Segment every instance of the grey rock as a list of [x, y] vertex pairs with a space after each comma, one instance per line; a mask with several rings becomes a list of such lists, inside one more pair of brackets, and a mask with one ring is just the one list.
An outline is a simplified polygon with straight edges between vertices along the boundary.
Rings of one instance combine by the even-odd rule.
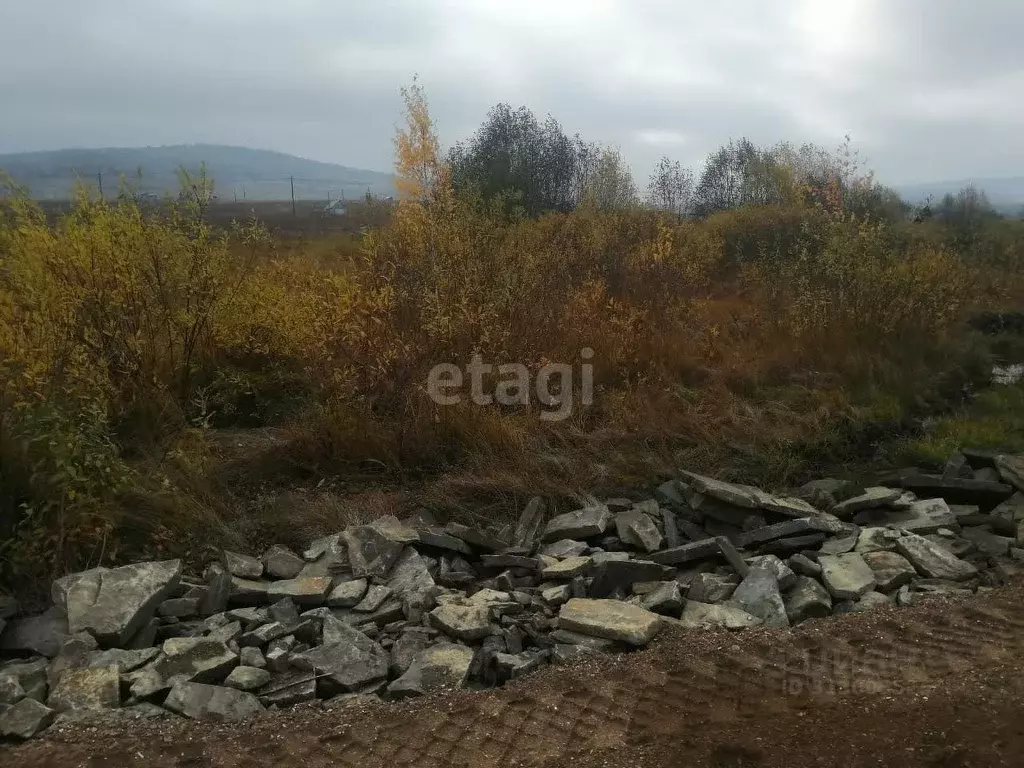
[[584, 659], [591, 658], [600, 651], [586, 646], [556, 643], [551, 652], [551, 663], [558, 666], [574, 663]]
[[674, 581], [662, 582], [657, 588], [643, 596], [640, 603], [641, 607], [652, 612], [664, 615], [678, 615], [685, 602], [678, 583]]
[[63, 671], [50, 693], [47, 703], [50, 708], [59, 712], [83, 709], [97, 709], [116, 708], [120, 706], [120, 671], [116, 665], [79, 668], [70, 668]]
[[268, 684], [257, 692], [259, 700], [265, 707], [289, 707], [299, 703], [315, 699], [317, 693], [315, 672], [307, 670], [290, 670], [272, 678]]
[[795, 624], [810, 618], [821, 618], [830, 615], [832, 607], [832, 600], [828, 591], [815, 579], [805, 576], [798, 576], [795, 583], [784, 596], [785, 610], [791, 624]]
[[847, 553], [836, 555], [823, 555], [818, 559], [822, 567], [822, 580], [832, 596], [837, 599], [854, 600], [874, 588], [876, 584], [873, 572], [859, 553]]
[[908, 583], [917, 576], [916, 570], [908, 560], [896, 552], [883, 551], [866, 552], [861, 556], [873, 573], [878, 589], [884, 592], [896, 589], [903, 585]]
[[540, 549], [539, 554], [559, 558], [563, 558], [579, 556], [585, 553], [589, 547], [586, 543], [569, 539], [563, 539], [546, 545]]
[[943, 548], [916, 534], [908, 534], [896, 542], [897, 551], [909, 560], [920, 574], [927, 577], [948, 579], [956, 581], [967, 580], [977, 575], [977, 567], [956, 557]]
[[373, 576], [382, 578], [386, 576], [405, 548], [403, 544], [389, 539], [372, 526], [358, 526], [346, 530], [342, 536], [348, 547], [349, 560], [355, 577]]
[[446, 533], [463, 541], [478, 550], [488, 552], [497, 552], [510, 545], [492, 533], [481, 528], [468, 526], [453, 522], [449, 522], [445, 527]]
[[759, 506], [756, 499], [750, 488], [720, 481], [715, 479], [689, 472], [683, 472], [684, 476], [693, 489], [699, 493], [738, 507], [753, 509]]
[[1024, 457], [1020, 456], [1000, 455], [995, 458], [995, 467], [1003, 481], [1013, 487], [1019, 492], [1024, 492]]
[[309, 577], [275, 581], [270, 583], [267, 590], [267, 598], [273, 602], [286, 598], [290, 598], [299, 605], [308, 606], [322, 605], [331, 587], [331, 579], [327, 577]]
[[361, 578], [343, 582], [337, 585], [328, 595], [325, 602], [328, 607], [352, 607], [358, 604], [366, 593], [369, 584], [365, 578]]
[[646, 645], [658, 632], [663, 626], [663, 621], [659, 616], [638, 606], [629, 605], [615, 600], [573, 598], [561, 607], [558, 618], [559, 628], [638, 646]]
[[538, 559], [515, 554], [503, 553], [504, 554], [482, 555], [480, 559], [480, 563], [484, 568], [493, 569], [520, 568], [530, 570], [535, 570], [541, 565]]
[[353, 607], [354, 611], [367, 613], [377, 611], [392, 594], [392, 591], [390, 587], [378, 585], [371, 585], [361, 601]]
[[271, 679], [271, 673], [258, 667], [238, 666], [231, 671], [224, 682], [225, 687], [233, 688], [244, 691], [252, 691], [264, 687]]
[[473, 649], [447, 642], [427, 648], [416, 655], [406, 672], [388, 687], [388, 693], [395, 698], [422, 695], [436, 690], [458, 688], [463, 686], [467, 678], [474, 655]]
[[761, 619], [767, 627], [788, 627], [789, 622], [775, 574], [770, 568], [760, 567], [753, 567], [737, 588], [730, 599], [730, 603], [748, 613]]
[[819, 563], [802, 554], [798, 553], [790, 557], [787, 562], [789, 566], [795, 573], [814, 578], [820, 577], [821, 571], [821, 567]]
[[75, 668], [85, 667], [90, 654], [96, 651], [98, 647], [97, 641], [90, 634], [84, 632], [69, 636], [62, 646], [60, 653], [52, 660], [47, 671], [48, 683], [52, 688], [65, 670]]
[[306, 564], [304, 560], [287, 548], [279, 545], [274, 545], [263, 555], [263, 562], [265, 573], [269, 576], [276, 579], [292, 579], [298, 576]]
[[664, 534], [665, 543], [668, 548], [674, 548], [679, 546], [683, 543], [679, 531], [674, 512], [667, 508], [660, 508], [659, 511], [661, 517]]
[[550, 542], [562, 539], [586, 539], [603, 535], [612, 519], [612, 515], [605, 506], [594, 506], [581, 509], [560, 515], [549, 521], [542, 536], [543, 542]]
[[572, 589], [570, 584], [560, 584], [559, 585], [544, 587], [540, 588], [540, 595], [543, 600], [550, 605], [555, 606], [561, 605], [569, 600], [572, 596]]
[[851, 612], [864, 612], [891, 606], [891, 602], [887, 596], [877, 591], [871, 591], [861, 596], [859, 601], [855, 602], [851, 607]]
[[392, 676], [399, 677], [407, 671], [418, 654], [427, 648], [431, 643], [431, 638], [422, 631], [412, 630], [402, 633], [390, 650], [390, 661], [389, 668]]
[[1015, 546], [1015, 539], [997, 535], [983, 528], [966, 527], [961, 532], [961, 537], [971, 542], [982, 552], [988, 555], [999, 557], [1007, 557], [1011, 546]]
[[41, 702], [45, 700], [47, 691], [48, 679], [48, 661], [44, 658], [30, 660], [6, 662], [0, 668], [0, 676], [14, 679], [23, 689], [25, 697], [34, 699]]
[[239, 652], [239, 659], [240, 665], [261, 669], [266, 667], [266, 661], [261, 650], [257, 647], [242, 647]]
[[723, 602], [731, 597], [739, 583], [739, 578], [734, 575], [725, 576], [713, 573], [701, 573], [696, 575], [690, 585], [687, 595], [688, 600], [711, 604]]
[[315, 539], [302, 553], [302, 557], [308, 564], [316, 561], [326, 554], [330, 552], [340, 556], [345, 552], [345, 548], [341, 543], [341, 533], [336, 533]]
[[881, 487], [868, 487], [863, 493], [840, 502], [833, 506], [830, 512], [841, 519], [849, 519], [856, 513], [864, 509], [886, 506], [899, 499], [902, 493], [900, 489]]
[[520, 678], [541, 667], [546, 663], [546, 655], [535, 651], [529, 651], [516, 654], [497, 652], [493, 658], [494, 667], [499, 680], [504, 681]]
[[412, 547], [407, 547], [401, 554], [391, 569], [387, 583], [388, 587], [400, 598], [408, 603], [419, 605], [425, 605], [431, 598], [436, 589], [436, 585], [427, 566], [426, 560]]
[[42, 614], [11, 620], [0, 637], [0, 651], [19, 653], [35, 653], [51, 658], [57, 655], [69, 634], [68, 622], [65, 612], [57, 606], [53, 606]]
[[557, 643], [584, 647], [590, 650], [602, 652], [610, 652], [621, 645], [614, 640], [584, 634], [570, 630], [560, 628], [551, 633], [550, 638]]
[[264, 646], [272, 641], [285, 636], [291, 634], [293, 630], [291, 626], [283, 624], [279, 622], [269, 622], [242, 634], [238, 639], [239, 646], [244, 647], [257, 647]]
[[237, 721], [251, 718], [263, 712], [264, 708], [258, 699], [250, 693], [225, 687], [186, 682], [181, 682], [173, 687], [164, 702], [165, 708], [192, 719], [222, 722]]
[[218, 568], [211, 570], [207, 578], [207, 591], [200, 604], [199, 610], [200, 616], [211, 616], [225, 611], [228, 606], [232, 590], [232, 575], [218, 564]]
[[512, 537], [512, 546], [519, 548], [524, 548], [529, 551], [535, 546], [545, 515], [545, 505], [541, 497], [534, 497], [527, 504], [519, 518]]
[[662, 533], [658, 529], [650, 515], [635, 508], [617, 513], [615, 517], [616, 528], [620, 539], [628, 545], [646, 552], [653, 552], [661, 548], [663, 541]]
[[224, 550], [222, 553], [222, 561], [224, 566], [231, 575], [244, 579], [255, 580], [261, 578], [264, 571], [263, 563], [257, 558], [242, 554]]
[[742, 578], [748, 574], [749, 568], [747, 564], [729, 539], [723, 536], [716, 536], [715, 539], [721, 554], [729, 564], [739, 575]]
[[796, 581], [796, 574], [787, 564], [774, 555], [763, 555], [750, 558], [748, 561], [749, 567], [754, 568], [759, 567], [766, 568], [771, 571], [775, 576], [780, 590], [784, 591], [790, 588]]
[[748, 613], [738, 606], [726, 603], [718, 605], [708, 604], [687, 600], [677, 625], [687, 629], [699, 629], [722, 628], [733, 630], [746, 629], [764, 624], [762, 619]]
[[183, 618], [187, 618], [198, 616], [201, 599], [197, 598], [183, 598], [177, 598], [167, 599], [160, 603], [157, 610], [158, 615], [166, 617]]
[[431, 624], [450, 636], [469, 642], [480, 640], [490, 634], [490, 608], [486, 605], [464, 605], [446, 604], [437, 607], [429, 613]]
[[297, 656], [302, 665], [323, 676], [323, 681], [344, 692], [354, 692], [376, 682], [386, 679], [390, 660], [388, 653], [366, 635], [353, 627], [338, 623], [332, 632], [331, 641]]
[[9, 708], [0, 712], [0, 736], [27, 739], [31, 738], [47, 728], [53, 721], [56, 715], [55, 711], [32, 699], [24, 698]]
[[265, 603], [269, 601], [268, 592], [271, 582], [247, 580], [241, 577], [231, 576], [229, 601], [233, 604], [251, 606]]
[[866, 527], [861, 529], [855, 549], [857, 553], [863, 554], [878, 551], [895, 551], [897, 541], [901, 535], [899, 531], [881, 527]]
[[269, 606], [268, 611], [268, 615], [271, 621], [277, 622], [288, 625], [293, 625], [299, 622], [299, 611], [294, 601], [290, 598], [284, 598]]
[[161, 655], [149, 665], [129, 674], [132, 697], [145, 698], [169, 689], [179, 682], [193, 682], [214, 683], [222, 681], [238, 662], [238, 657], [223, 643], [203, 638], [171, 638], [164, 642]]
[[[671, 576], [672, 570], [657, 562], [646, 560], [606, 560], [593, 567], [593, 580], [589, 589], [590, 597], [603, 598], [618, 590], [630, 591], [633, 584], [637, 582], [660, 581]], [[712, 544], [717, 551], [717, 544], [712, 540]]]
[[855, 525], [846, 525], [842, 531], [824, 541], [818, 548], [819, 553], [826, 555], [836, 555], [845, 554], [853, 551], [859, 538], [860, 528]]
[[26, 697], [26, 692], [18, 679], [12, 675], [3, 674], [0, 670], [0, 711], [4, 707], [11, 706]]
[[544, 579], [557, 580], [570, 580], [578, 576], [584, 575], [591, 570], [592, 564], [591, 557], [575, 556], [559, 560], [543, 568], [541, 574]]

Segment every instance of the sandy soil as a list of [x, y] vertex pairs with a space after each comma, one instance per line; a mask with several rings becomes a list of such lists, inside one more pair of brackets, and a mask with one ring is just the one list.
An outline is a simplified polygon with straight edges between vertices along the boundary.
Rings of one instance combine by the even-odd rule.
[[886, 766], [942, 768], [1024, 765], [1024, 588], [1016, 584], [965, 602], [933, 599], [909, 609], [893, 609], [811, 623], [789, 632], [761, 629], [740, 634], [666, 632], [647, 651], [543, 672], [498, 691], [453, 693], [396, 705], [352, 705], [338, 709], [304, 707], [241, 724], [207, 724], [174, 720], [132, 724], [116, 729], [100, 727], [55, 727], [41, 739], [0, 750], [1, 766], [230, 766], [240, 768], [271, 766], [394, 768], [398, 766], [573, 766], [711, 766], [723, 768], [831, 766]]

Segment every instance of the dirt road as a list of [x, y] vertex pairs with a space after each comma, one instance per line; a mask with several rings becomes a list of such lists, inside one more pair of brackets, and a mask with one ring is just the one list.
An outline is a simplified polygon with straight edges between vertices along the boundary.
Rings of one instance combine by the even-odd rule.
[[944, 768], [976, 766], [1024, 766], [1024, 590], [1018, 584], [966, 602], [932, 600], [909, 609], [892, 609], [808, 624], [791, 631], [757, 630], [741, 633], [665, 633], [648, 651], [567, 669], [551, 669], [499, 691], [458, 693], [395, 705], [352, 705], [331, 711], [309, 708], [269, 715], [242, 725], [213, 725], [178, 721], [131, 724], [116, 730], [54, 728], [41, 740], [0, 751], [0, 766], [230, 766], [240, 768], [271, 766], [393, 768], [400, 766], [574, 766], [712, 766], [724, 768], [831, 766], [886, 766]]

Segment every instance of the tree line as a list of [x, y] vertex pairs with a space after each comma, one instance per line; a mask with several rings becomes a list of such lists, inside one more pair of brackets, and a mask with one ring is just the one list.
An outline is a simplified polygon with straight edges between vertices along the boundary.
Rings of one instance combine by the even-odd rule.
[[877, 182], [863, 167], [848, 138], [838, 150], [830, 151], [813, 144], [760, 146], [745, 138], [731, 140], [710, 155], [699, 173], [666, 156], [659, 159], [644, 191], [639, 191], [619, 150], [566, 134], [559, 122], [550, 115], [541, 122], [528, 108], [499, 104], [492, 108], [480, 128], [468, 139], [453, 146], [447, 155], [453, 187], [461, 194], [476, 197], [489, 205], [531, 217], [589, 206], [601, 209], [617, 209], [643, 205], [682, 218], [703, 217], [748, 205], [779, 205], [801, 201], [830, 199], [852, 213], [891, 220], [936, 217], [948, 223], [979, 220], [996, 215], [983, 192], [968, 188], [933, 205], [930, 201], [916, 209], [904, 201], [896, 191]]

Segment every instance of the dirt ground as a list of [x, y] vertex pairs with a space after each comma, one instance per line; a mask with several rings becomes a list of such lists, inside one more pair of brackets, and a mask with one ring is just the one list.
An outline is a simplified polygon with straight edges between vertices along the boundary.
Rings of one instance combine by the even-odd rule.
[[967, 601], [930, 599], [920, 605], [809, 623], [791, 631], [755, 630], [740, 634], [677, 631], [665, 633], [644, 652], [546, 671], [497, 691], [452, 693], [394, 705], [351, 705], [337, 709], [305, 707], [234, 725], [167, 721], [126, 724], [120, 730], [98, 727], [54, 727], [42, 739], [0, 750], [1, 766], [168, 766], [252, 768], [262, 766], [393, 768], [397, 766], [573, 766], [712, 766], [719, 768], [878, 766], [965, 768], [972, 766], [1024, 766], [1024, 588], [1016, 584]]

